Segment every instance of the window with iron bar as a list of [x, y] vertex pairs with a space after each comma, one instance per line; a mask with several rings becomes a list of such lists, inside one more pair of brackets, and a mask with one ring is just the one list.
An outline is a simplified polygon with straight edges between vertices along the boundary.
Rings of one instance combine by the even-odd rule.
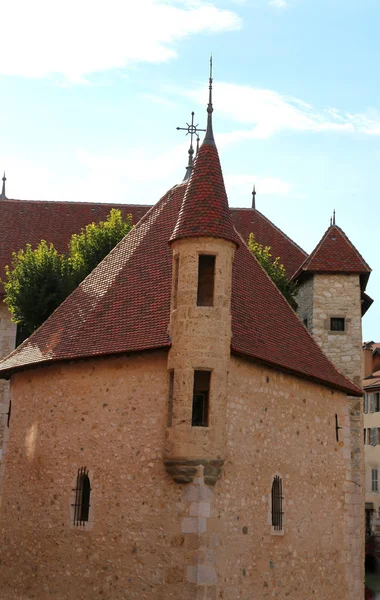
[[372, 492], [377, 492], [378, 490], [378, 469], [372, 469]]
[[88, 470], [85, 466], [78, 469], [76, 484], [76, 488], [72, 489], [75, 493], [75, 503], [73, 504], [74, 512], [73, 523], [77, 526], [84, 526], [89, 519], [90, 497], [91, 488], [90, 485], [90, 480], [88, 474]]
[[282, 480], [279, 476], [275, 476], [272, 483], [271, 499], [272, 507], [272, 525], [274, 529], [280, 531], [283, 527], [283, 507], [282, 484]]

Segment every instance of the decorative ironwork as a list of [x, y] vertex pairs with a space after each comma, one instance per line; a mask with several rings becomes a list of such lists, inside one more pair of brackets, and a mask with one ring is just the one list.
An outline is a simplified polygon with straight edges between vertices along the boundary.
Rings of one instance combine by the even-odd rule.
[[90, 497], [91, 488], [88, 474], [88, 470], [85, 466], [78, 469], [76, 486], [73, 490], [75, 493], [75, 503], [72, 505], [74, 509], [74, 514], [73, 523], [77, 526], [84, 526], [89, 519]]
[[191, 112], [191, 123], [186, 123], [186, 127], [178, 127], [175, 129], [179, 130], [186, 131], [186, 135], [190, 135], [190, 147], [188, 152], [189, 156], [188, 163], [184, 180], [186, 180], [190, 177], [192, 169], [194, 152], [193, 141], [193, 136], [195, 135], [197, 139], [197, 153], [199, 148], [199, 137], [198, 132], [204, 132], [207, 130], [199, 128], [199, 124], [194, 125], [194, 112]]
[[283, 522], [283, 507], [282, 484], [282, 480], [279, 476], [275, 476], [273, 480], [272, 487], [271, 497], [272, 503], [272, 525], [274, 529], [279, 531], [282, 530]]

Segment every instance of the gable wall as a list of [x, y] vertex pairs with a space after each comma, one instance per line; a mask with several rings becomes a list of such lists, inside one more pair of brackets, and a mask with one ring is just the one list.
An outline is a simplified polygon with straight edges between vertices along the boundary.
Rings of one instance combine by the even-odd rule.
[[[245, 600], [278, 598], [335, 600], [338, 585], [343, 600], [360, 597], [348, 594], [343, 528], [348, 525], [345, 504], [349, 460], [348, 409], [344, 394], [235, 358], [230, 359], [226, 422], [227, 457], [222, 473], [214, 488], [204, 485], [201, 466], [192, 484], [175, 484], [163, 467], [168, 391], [167, 352], [58, 365], [17, 374], [12, 381], [13, 404], [10, 437], [6, 452], [0, 533], [3, 542], [0, 551], [3, 600], [95, 598], [154, 600], [217, 600]], [[89, 532], [71, 527], [70, 506], [77, 468], [86, 465], [90, 470], [92, 493]], [[272, 478], [277, 472], [283, 477], [285, 502], [285, 535], [271, 536], [269, 499]], [[335, 413], [344, 427], [339, 444], [335, 440]]]

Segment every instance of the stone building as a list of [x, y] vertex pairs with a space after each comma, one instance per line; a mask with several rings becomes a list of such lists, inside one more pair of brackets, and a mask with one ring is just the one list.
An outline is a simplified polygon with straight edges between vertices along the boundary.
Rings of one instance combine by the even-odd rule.
[[364, 399], [364, 450], [365, 472], [365, 513], [366, 533], [369, 534], [373, 533], [380, 534], [380, 509], [379, 486], [380, 458], [380, 344], [372, 341], [363, 344], [363, 385], [365, 394]]
[[[300, 283], [299, 319], [248, 249], [245, 235], [254, 229], [249, 220], [258, 216], [255, 209], [235, 215], [230, 211], [212, 128], [210, 101], [206, 134], [189, 179], [169, 190], [59, 308], [28, 340], [0, 362], [0, 376], [10, 381], [12, 408], [1, 470], [1, 529], [0, 596], [3, 600], [95, 598], [153, 600], [245, 600], [277, 598], [332, 600], [356, 600], [363, 597], [363, 474], [360, 370], [362, 297], [369, 268], [340, 229], [333, 225], [310, 258], [273, 226], [267, 226], [291, 252], [303, 254], [292, 272]], [[315, 267], [330, 252], [328, 268]], [[236, 223], [240, 220], [248, 222], [248, 232]], [[339, 263], [343, 247], [345, 267]]]

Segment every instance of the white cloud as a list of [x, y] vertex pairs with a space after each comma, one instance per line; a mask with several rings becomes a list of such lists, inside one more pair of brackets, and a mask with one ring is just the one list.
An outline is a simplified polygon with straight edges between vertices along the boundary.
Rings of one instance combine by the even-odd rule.
[[34, 0], [14, 0], [2, 3], [1, 12], [2, 29], [0, 39], [0, 73], [4, 75], [15, 75], [31, 77], [44, 77], [58, 73], [74, 81], [81, 81], [86, 75], [104, 70], [121, 68], [134, 63], [143, 61], [157, 63], [176, 57], [175, 43], [188, 36], [206, 32], [217, 32], [236, 29], [242, 25], [236, 12], [219, 9], [213, 4], [201, 0], [184, 2], [180, 0], [79, 0]]
[[[214, 104], [218, 113], [236, 123], [246, 126], [250, 126], [218, 135], [218, 144], [224, 145], [233, 142], [251, 138], [266, 139], [278, 132], [284, 130], [311, 132], [323, 132], [328, 131], [345, 133], [350, 132], [358, 132], [370, 135], [380, 135], [380, 115], [378, 111], [372, 111], [354, 114], [335, 108], [329, 108], [319, 109], [299, 99], [283, 95], [268, 89], [260, 89], [249, 86], [242, 86], [229, 83], [215, 82], [214, 89]], [[204, 105], [207, 92], [206, 87], [191, 91], [177, 90], [180, 94], [189, 96], [198, 103]]]

